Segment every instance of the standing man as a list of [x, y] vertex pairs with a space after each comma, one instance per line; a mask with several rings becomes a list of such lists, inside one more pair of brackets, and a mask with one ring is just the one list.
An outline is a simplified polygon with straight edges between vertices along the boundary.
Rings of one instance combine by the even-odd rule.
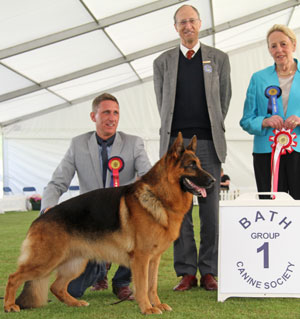
[[[117, 132], [117, 128], [119, 120], [119, 104], [116, 98], [108, 93], [104, 93], [94, 99], [90, 116], [91, 120], [96, 123], [96, 131], [92, 131], [78, 136], [72, 139], [71, 144], [69, 148], [61, 162], [54, 172], [51, 180], [48, 184], [44, 191], [42, 199], [42, 213], [51, 207], [57, 204], [61, 195], [66, 192], [74, 176], [77, 171], [81, 194], [100, 188], [109, 187], [112, 185], [112, 178], [108, 168], [108, 159], [116, 156], [121, 158], [124, 163], [123, 168], [119, 173], [119, 182], [120, 186], [134, 182], [137, 176], [142, 176], [152, 167], [146, 153], [142, 139], [136, 136], [126, 134], [122, 132]], [[81, 297], [89, 286], [94, 285], [98, 282], [105, 279], [106, 273], [106, 263], [89, 262], [83, 274], [69, 284], [68, 291], [72, 296], [77, 298]], [[129, 287], [131, 279], [131, 274], [130, 269], [120, 266], [117, 271], [113, 279], [113, 291], [119, 299], [133, 300], [132, 292]]]
[[201, 275], [200, 285], [207, 290], [216, 290], [218, 286], [214, 276], [217, 276], [218, 235], [219, 194], [221, 162], [225, 162], [226, 148], [224, 120], [227, 113], [231, 96], [230, 67], [228, 55], [223, 52], [200, 43], [198, 38], [201, 22], [198, 10], [194, 7], [189, 5], [183, 5], [175, 13], [174, 17], [175, 29], [179, 34], [181, 41], [180, 46], [163, 53], [154, 62], [154, 86], [161, 120], [160, 137], [160, 157], [165, 153], [181, 130], [186, 144], [193, 135], [196, 135], [198, 140], [196, 153], [200, 160], [202, 167], [216, 178], [216, 182], [213, 188], [206, 198], [198, 198], [201, 224], [201, 239], [198, 260], [193, 228], [192, 213], [192, 207], [185, 217], [182, 226], [180, 236], [174, 243], [174, 265], [177, 276], [182, 276], [180, 283], [173, 289], [177, 291], [185, 291], [197, 285], [196, 273], [198, 267]]

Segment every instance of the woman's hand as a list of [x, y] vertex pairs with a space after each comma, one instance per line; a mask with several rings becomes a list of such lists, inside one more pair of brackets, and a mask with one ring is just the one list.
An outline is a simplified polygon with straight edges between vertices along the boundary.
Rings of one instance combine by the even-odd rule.
[[292, 129], [290, 130], [296, 129], [294, 128], [300, 124], [300, 118], [295, 115], [293, 115], [289, 117], [285, 120], [284, 124], [284, 128], [287, 129]]
[[262, 128], [271, 127], [275, 129], [280, 130], [284, 127], [284, 123], [283, 118], [277, 115], [274, 115], [268, 118], [265, 118], [262, 123]]

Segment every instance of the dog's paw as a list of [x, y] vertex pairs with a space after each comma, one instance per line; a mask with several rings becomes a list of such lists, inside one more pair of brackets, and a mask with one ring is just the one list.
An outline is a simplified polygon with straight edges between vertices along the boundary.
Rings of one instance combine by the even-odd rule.
[[14, 304], [10, 305], [5, 305], [4, 307], [4, 311], [7, 312], [20, 312], [20, 307], [18, 305]]
[[65, 302], [68, 306], [75, 307], [89, 306], [89, 303], [83, 300], [78, 300], [74, 298], [75, 299], [70, 300], [72, 301]]
[[162, 311], [157, 307], [152, 307], [147, 309], [141, 312], [144, 314], [162, 314]]
[[162, 311], [172, 311], [172, 309], [168, 304], [164, 303], [158, 305], [155, 307], [157, 307]]
[[85, 306], [89, 306], [89, 303], [83, 300], [78, 300], [78, 306], [77, 304], [78, 307]]

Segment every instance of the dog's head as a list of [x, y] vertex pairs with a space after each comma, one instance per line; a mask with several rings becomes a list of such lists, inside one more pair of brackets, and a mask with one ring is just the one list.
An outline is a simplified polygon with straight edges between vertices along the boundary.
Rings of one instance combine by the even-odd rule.
[[[214, 177], [204, 170], [202, 169], [199, 158], [195, 155], [197, 144], [197, 139], [195, 135], [192, 139], [190, 143], [185, 149], [183, 141], [182, 134], [179, 132], [178, 136], [166, 155], [166, 160], [170, 163], [174, 163], [173, 170], [177, 170], [177, 172], [173, 171], [173, 175], [175, 178], [179, 178], [179, 182], [182, 189], [191, 193], [197, 196], [206, 197], [206, 189], [212, 187], [215, 181]], [[172, 170], [170, 173], [172, 174]]]

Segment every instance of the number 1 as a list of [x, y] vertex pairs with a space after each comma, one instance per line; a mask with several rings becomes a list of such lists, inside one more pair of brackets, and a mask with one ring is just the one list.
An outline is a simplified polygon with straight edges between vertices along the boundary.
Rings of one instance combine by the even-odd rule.
[[265, 242], [261, 247], [257, 248], [257, 253], [260, 253], [258, 252], [263, 251], [264, 253], [264, 268], [269, 268], [269, 243], [267, 242]]

